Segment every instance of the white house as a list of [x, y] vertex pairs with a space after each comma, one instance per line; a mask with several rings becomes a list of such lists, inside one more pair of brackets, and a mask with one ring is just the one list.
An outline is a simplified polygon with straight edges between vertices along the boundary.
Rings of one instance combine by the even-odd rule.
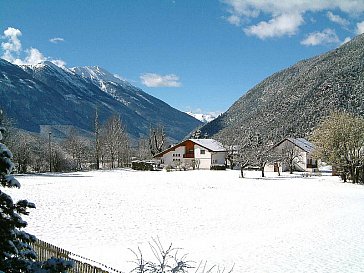
[[190, 167], [194, 166], [200, 169], [209, 169], [213, 165], [225, 165], [226, 155], [226, 150], [221, 143], [215, 140], [211, 139], [188, 139], [178, 144], [173, 146], [158, 154], [153, 157], [159, 159], [163, 165], [167, 166], [169, 165], [174, 167], [177, 166], [183, 166]]
[[278, 167], [280, 171], [289, 171], [289, 165], [287, 159], [291, 158], [295, 171], [315, 171], [318, 167], [318, 163], [317, 159], [313, 158], [312, 154], [314, 150], [314, 145], [306, 139], [302, 138], [285, 138], [280, 142], [275, 145], [270, 149], [277, 155], [281, 155], [282, 158], [277, 160], [274, 164], [268, 164], [264, 170], [278, 172]]

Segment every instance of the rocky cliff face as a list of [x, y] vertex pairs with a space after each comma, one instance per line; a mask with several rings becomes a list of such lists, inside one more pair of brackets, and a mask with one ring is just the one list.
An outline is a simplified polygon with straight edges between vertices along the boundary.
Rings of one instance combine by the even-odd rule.
[[255, 134], [259, 134], [266, 139], [277, 141], [287, 136], [307, 136], [323, 117], [335, 110], [341, 110], [364, 115], [364, 35], [360, 35], [349, 42], [334, 50], [327, 53], [298, 63], [267, 78], [250, 90], [231, 106], [229, 110], [213, 121], [202, 127], [201, 132], [210, 136], [225, 138], [230, 135], [237, 135], [243, 132], [249, 132]]
[[[61, 68], [49, 62], [45, 62], [37, 65], [27, 66], [16, 66], [0, 58], [0, 107], [14, 120], [17, 127], [33, 132], [40, 132], [43, 127], [65, 128], [69, 125], [92, 133], [96, 108], [98, 110], [101, 123], [114, 114], [119, 114], [130, 136], [135, 139], [148, 134], [149, 127], [158, 124], [164, 125], [168, 136], [176, 141], [181, 139], [201, 123], [201, 122], [188, 115], [173, 108], [164, 102], [149, 95], [141, 90], [122, 80], [117, 81], [110, 77], [93, 78], [74, 69]], [[109, 76], [113, 74], [103, 70]]]

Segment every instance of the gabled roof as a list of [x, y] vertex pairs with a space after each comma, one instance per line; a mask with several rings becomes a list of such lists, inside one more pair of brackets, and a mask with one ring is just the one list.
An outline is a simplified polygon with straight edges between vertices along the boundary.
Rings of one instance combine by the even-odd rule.
[[164, 154], [168, 152], [173, 151], [177, 148], [181, 146], [185, 146], [184, 144], [188, 141], [190, 141], [210, 151], [211, 152], [225, 152], [226, 150], [221, 143], [213, 139], [189, 139], [181, 142], [165, 150], [160, 153], [157, 154], [153, 157], [160, 157], [164, 155]]
[[275, 147], [279, 146], [281, 144], [286, 140], [290, 142], [304, 151], [308, 153], [312, 153], [315, 148], [315, 147], [312, 143], [307, 140], [303, 138], [285, 138], [277, 144], [273, 146]]
[[299, 138], [295, 139], [292, 138], [292, 140], [290, 139], [294, 144], [302, 149], [307, 152], [310, 153], [314, 150], [315, 146], [310, 142], [307, 140], [303, 138]]
[[226, 151], [226, 150], [221, 143], [213, 139], [188, 139], [190, 140], [196, 144], [209, 150], [209, 151], [216, 152], [222, 152]]

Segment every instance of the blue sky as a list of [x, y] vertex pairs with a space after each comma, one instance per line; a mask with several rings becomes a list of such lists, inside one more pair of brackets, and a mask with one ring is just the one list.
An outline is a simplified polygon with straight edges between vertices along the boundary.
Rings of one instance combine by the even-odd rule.
[[60, 1], [48, 0], [0, 0], [0, 29], [1, 41], [0, 56], [16, 64], [35, 63], [47, 59], [67, 67], [97, 65], [127, 80], [152, 95], [163, 100], [180, 111], [208, 112], [224, 112], [243, 94], [266, 77], [301, 60], [317, 55], [337, 47], [360, 33], [364, 33], [364, 0], [288, 0], [284, 1], [266, 0], [114, 0], [103, 1], [85, 0], [64, 0]]

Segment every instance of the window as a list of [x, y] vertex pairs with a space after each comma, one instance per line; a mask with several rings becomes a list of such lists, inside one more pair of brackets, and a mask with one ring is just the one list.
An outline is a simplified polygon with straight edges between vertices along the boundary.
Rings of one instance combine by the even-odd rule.
[[317, 160], [313, 159], [307, 159], [306, 163], [306, 167], [309, 168], [317, 168]]
[[205, 150], [200, 150], [200, 154], [205, 154]]

